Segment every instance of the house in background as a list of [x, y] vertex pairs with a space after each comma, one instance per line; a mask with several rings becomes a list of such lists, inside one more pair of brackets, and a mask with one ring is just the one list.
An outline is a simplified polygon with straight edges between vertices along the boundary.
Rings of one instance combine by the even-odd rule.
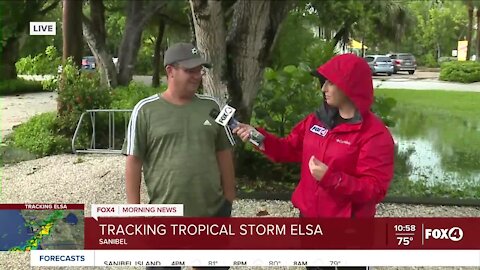
[[[335, 47], [337, 54], [352, 53], [353, 53], [359, 56], [362, 56], [362, 44], [361, 42], [351, 38], [348, 44], [342, 44], [340, 41]], [[323, 40], [330, 40], [336, 35], [335, 31], [328, 31], [324, 28], [315, 26], [311, 28], [314, 34], [314, 36], [319, 38]], [[365, 45], [364, 47], [365, 53], [366, 56], [369, 47]]]
[[[359, 56], [363, 57], [362, 54], [362, 43], [354, 39], [350, 39], [350, 40], [349, 44], [345, 44], [345, 46], [342, 46], [342, 44], [337, 44], [336, 50], [337, 49], [341, 54], [348, 53], [353, 53]], [[365, 55], [367, 54], [368, 48], [366, 45], [364, 45]]]

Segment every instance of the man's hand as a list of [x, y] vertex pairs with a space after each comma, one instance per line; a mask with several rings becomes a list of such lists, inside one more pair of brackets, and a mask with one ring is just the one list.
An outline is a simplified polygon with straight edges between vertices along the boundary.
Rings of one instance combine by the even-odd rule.
[[232, 203], [236, 196], [236, 189], [235, 174], [233, 158], [233, 154], [231, 149], [227, 149], [225, 150], [219, 151], [216, 153], [218, 165], [220, 170], [221, 178], [221, 183], [223, 190], [224, 196], [228, 201]]
[[328, 166], [319, 160], [317, 159], [312, 155], [309, 161], [309, 168], [312, 175], [317, 181], [321, 181], [321, 180], [325, 174], [328, 169]]
[[237, 127], [236, 127], [231, 131], [234, 133], [238, 135], [242, 141], [246, 142], [250, 137], [250, 133], [254, 128], [251, 126], [246, 124], [240, 123], [238, 123]]

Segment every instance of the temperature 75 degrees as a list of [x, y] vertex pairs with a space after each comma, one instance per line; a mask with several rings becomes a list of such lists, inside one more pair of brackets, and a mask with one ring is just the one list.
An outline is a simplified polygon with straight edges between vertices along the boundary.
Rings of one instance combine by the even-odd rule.
[[398, 243], [399, 247], [400, 245], [405, 246], [409, 246], [412, 241], [413, 241], [413, 237], [409, 236], [411, 237], [405, 236], [397, 236]]

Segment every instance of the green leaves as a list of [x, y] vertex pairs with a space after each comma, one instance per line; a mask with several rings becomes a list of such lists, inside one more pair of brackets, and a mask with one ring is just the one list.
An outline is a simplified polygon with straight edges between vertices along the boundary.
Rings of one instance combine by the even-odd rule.
[[280, 136], [283, 136], [290, 131], [292, 127], [309, 113], [313, 111], [321, 102], [320, 92], [318, 82], [315, 78], [310, 75], [310, 68], [304, 64], [297, 66], [289, 65], [280, 70], [266, 69], [264, 75], [264, 81], [258, 95], [254, 108], [254, 123], [264, 127]]
[[18, 74], [31, 75], [45, 75], [49, 74], [52, 75], [56, 75], [58, 66], [61, 64], [61, 57], [57, 50], [54, 46], [48, 46], [45, 50], [45, 52], [39, 54], [32, 58], [31, 56], [23, 57], [15, 64]]

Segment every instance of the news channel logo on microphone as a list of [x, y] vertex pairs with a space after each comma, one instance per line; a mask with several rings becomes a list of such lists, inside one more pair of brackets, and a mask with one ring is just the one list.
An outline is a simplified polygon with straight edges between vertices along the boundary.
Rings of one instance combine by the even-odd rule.
[[221, 125], [225, 127], [228, 123], [229, 124], [230, 119], [234, 116], [236, 109], [228, 105], [225, 105], [218, 115], [214, 122], [216, 122]]
[[[229, 127], [233, 129], [237, 126], [239, 122], [234, 118], [234, 116], [236, 109], [228, 105], [225, 105], [216, 118], [214, 121], [223, 126], [229, 125]], [[258, 147], [262, 144], [264, 139], [266, 137], [255, 129], [251, 129], [249, 136], [249, 141], [254, 145]]]

